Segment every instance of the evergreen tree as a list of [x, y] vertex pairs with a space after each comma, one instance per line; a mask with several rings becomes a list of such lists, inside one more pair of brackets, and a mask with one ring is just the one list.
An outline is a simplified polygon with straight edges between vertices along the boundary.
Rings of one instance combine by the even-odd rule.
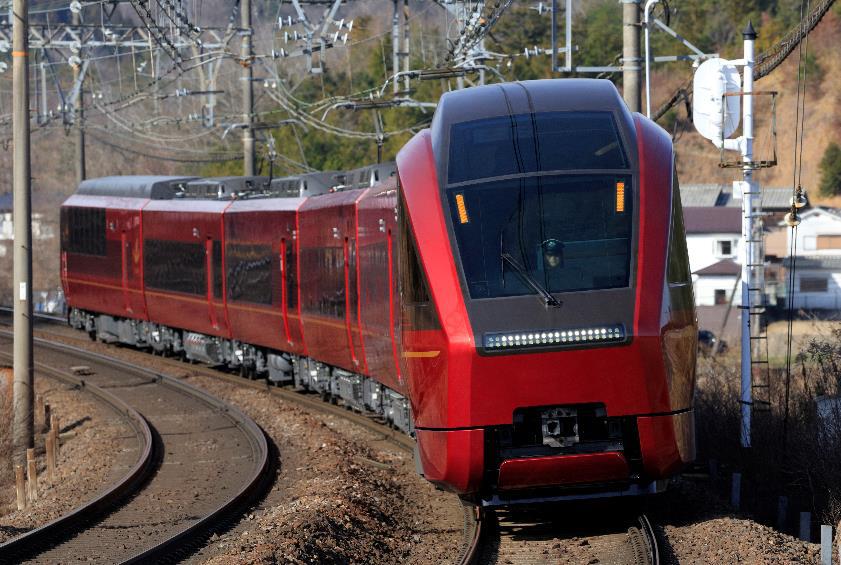
[[841, 193], [841, 146], [832, 141], [827, 148], [820, 163], [821, 179], [819, 187], [819, 191], [822, 196], [834, 196]]

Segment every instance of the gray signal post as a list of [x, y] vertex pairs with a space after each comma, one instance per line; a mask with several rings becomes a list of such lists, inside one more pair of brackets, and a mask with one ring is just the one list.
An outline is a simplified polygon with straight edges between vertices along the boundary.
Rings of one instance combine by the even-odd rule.
[[242, 0], [240, 5], [241, 15], [241, 30], [242, 38], [241, 49], [243, 113], [243, 154], [244, 160], [242, 173], [246, 176], [255, 176], [255, 153], [253, 123], [254, 107], [253, 84], [253, 71], [252, 36], [253, 32], [251, 14], [251, 0]]
[[13, 284], [13, 328], [14, 332], [13, 361], [13, 405], [14, 413], [13, 430], [14, 458], [16, 464], [24, 464], [26, 449], [34, 447], [34, 412], [32, 306], [32, 248], [29, 99], [28, 52], [28, 0], [13, 0], [13, 35], [12, 48], [13, 70], [13, 221], [14, 225]]
[[[76, 122], [76, 180], [78, 186], [86, 177], [85, 133], [84, 130], [84, 77], [82, 74], [82, 69], [81, 64], [73, 67], [74, 84], [78, 85], [78, 93], [76, 105], [77, 109], [75, 118]], [[72, 12], [72, 24], [78, 27], [81, 23], [81, 12]], [[79, 37], [83, 36], [80, 32]]]

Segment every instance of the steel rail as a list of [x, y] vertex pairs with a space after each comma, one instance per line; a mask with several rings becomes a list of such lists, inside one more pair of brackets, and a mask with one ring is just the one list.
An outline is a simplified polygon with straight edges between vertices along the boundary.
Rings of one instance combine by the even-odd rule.
[[[270, 481], [272, 468], [269, 458], [269, 447], [264, 433], [256, 423], [237, 408], [197, 388], [172, 377], [139, 367], [125, 361], [69, 345], [56, 343], [37, 337], [34, 341], [41, 347], [62, 353], [73, 355], [83, 359], [90, 359], [147, 378], [153, 378], [158, 383], [193, 397], [230, 417], [250, 443], [256, 457], [257, 464], [243, 485], [216, 507], [195, 523], [156, 544], [141, 551], [127, 559], [123, 563], [151, 562], [171, 559], [182, 552], [204, 534], [209, 534], [217, 523], [222, 522], [234, 508], [247, 503], [264, 489]], [[55, 317], [47, 317], [46, 321], [59, 322]], [[0, 334], [10, 336], [10, 332], [0, 331]]]
[[[151, 429], [146, 419], [131, 406], [110, 392], [63, 371], [40, 362], [35, 362], [37, 372], [79, 388], [97, 397], [103, 402], [109, 405], [133, 427], [142, 444], [142, 451], [138, 460], [130, 470], [98, 496], [54, 520], [0, 544], [0, 563], [10, 563], [18, 560], [35, 549], [50, 546], [56, 538], [65, 536], [70, 529], [80, 527], [116, 505], [139, 489], [155, 469], [153, 458], [153, 447], [155, 443]], [[2, 352], [0, 357], [11, 358], [10, 354]], [[8, 336], [10, 332], [0, 332]]]
[[[354, 423], [381, 436], [401, 449], [409, 453], [414, 453], [416, 443], [412, 437], [387, 426], [385, 422], [370, 416], [350, 410], [344, 407], [321, 400], [320, 397], [310, 396], [276, 386], [271, 386], [268, 380], [248, 380], [207, 367], [190, 365], [190, 369], [197, 374], [216, 379], [220, 379], [238, 386], [243, 386], [266, 391], [282, 399], [321, 413], [335, 416]], [[463, 508], [464, 518], [463, 534], [464, 538], [460, 554], [456, 562], [460, 565], [469, 565], [477, 563], [483, 532], [483, 512], [480, 508], [464, 504]], [[67, 323], [63, 317], [35, 313], [35, 317], [51, 323], [62, 324], [65, 328]], [[178, 369], [183, 369], [183, 363], [172, 358], [159, 358], [158, 360]], [[8, 308], [0, 307], [0, 311], [11, 312]]]

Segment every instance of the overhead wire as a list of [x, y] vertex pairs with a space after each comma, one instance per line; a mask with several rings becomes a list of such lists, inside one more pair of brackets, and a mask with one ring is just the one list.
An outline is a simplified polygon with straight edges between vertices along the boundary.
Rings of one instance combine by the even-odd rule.
[[[787, 441], [791, 376], [791, 362], [793, 335], [793, 317], [796, 277], [797, 249], [797, 238], [799, 219], [797, 212], [797, 201], [804, 196], [801, 183], [803, 163], [802, 161], [805, 129], [808, 59], [808, 31], [798, 39], [798, 78], [797, 83], [795, 137], [793, 151], [792, 191], [791, 210], [787, 218], [791, 227], [790, 238], [787, 304], [786, 365], [785, 382], [785, 398], [783, 424], [783, 438], [784, 448]], [[800, 11], [800, 30], [806, 29], [808, 22], [806, 18], [810, 11], [810, 0], [801, 0]]]

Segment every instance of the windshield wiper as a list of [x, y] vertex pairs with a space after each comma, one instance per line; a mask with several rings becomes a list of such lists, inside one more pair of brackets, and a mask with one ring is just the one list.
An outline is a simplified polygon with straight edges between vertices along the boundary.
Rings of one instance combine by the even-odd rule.
[[501, 258], [510, 264], [520, 276], [524, 282], [540, 295], [545, 306], [550, 306], [558, 308], [562, 307], [562, 302], [559, 301], [533, 278], [524, 267], [517, 263], [509, 253], [502, 253]]

